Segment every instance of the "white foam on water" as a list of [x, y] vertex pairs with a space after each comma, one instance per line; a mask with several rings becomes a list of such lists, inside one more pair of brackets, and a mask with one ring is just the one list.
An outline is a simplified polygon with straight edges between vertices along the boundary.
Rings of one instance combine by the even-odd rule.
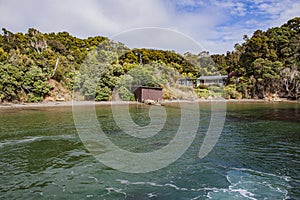
[[6, 146], [11, 145], [15, 145], [24, 143], [28, 143], [33, 142], [39, 140], [51, 140], [68, 139], [75, 138], [75, 136], [73, 135], [60, 135], [58, 136], [40, 136], [30, 137], [26, 137], [21, 139], [15, 140], [5, 140], [0, 142], [0, 148]]
[[168, 186], [173, 188], [177, 190], [187, 191], [187, 189], [185, 188], [181, 188], [173, 184], [168, 183], [164, 185], [167, 186]]
[[5, 140], [1, 142], [0, 143], [0, 147], [3, 147], [9, 145], [14, 145], [22, 143], [27, 143], [35, 141], [44, 137], [40, 136], [36, 136], [38, 137], [28, 137], [18, 140]]
[[216, 191], [220, 189], [218, 188], [213, 187], [211, 188], [206, 187], [204, 188], [190, 188], [180, 187], [176, 185], [171, 181], [170, 181], [171, 183], [160, 184], [152, 182], [131, 182], [127, 180], [117, 179], [115, 180], [121, 183], [121, 184], [130, 185], [148, 185], [156, 187], [167, 187], [172, 188], [176, 190], [183, 191], [189, 191], [193, 192], [206, 191]]
[[121, 184], [132, 185], [149, 185], [157, 187], [163, 187], [164, 185], [159, 184], [152, 182], [141, 182], [143, 181], [139, 182], [131, 182], [127, 180], [116, 179], [116, 181], [120, 182]]
[[153, 193], [149, 193], [146, 195], [150, 198], [155, 197], [157, 197], [157, 195]]
[[218, 189], [208, 193], [207, 196], [210, 199], [238, 199], [238, 198], [254, 200], [259, 199], [288, 199], [288, 193], [287, 189], [290, 187], [288, 183], [291, 177], [277, 175], [244, 168], [232, 168], [229, 172], [228, 170], [226, 178], [230, 184], [228, 188]]
[[231, 168], [231, 169], [241, 171], [252, 172], [257, 174], [271, 176], [276, 177], [282, 179], [283, 179], [288, 182], [289, 181], [291, 180], [291, 177], [287, 176], [278, 175], [270, 173], [263, 172], [251, 169], [245, 168], [233, 168], [235, 167]]
[[108, 187], [109, 188], [105, 188], [108, 192], [109, 195], [111, 192], [115, 192], [120, 194], [124, 194], [122, 195], [127, 196], [126, 192], [123, 192], [123, 190], [118, 188]]
[[87, 177], [90, 179], [94, 179], [94, 180], [97, 184], [99, 182], [97, 178], [92, 176]]
[[207, 198], [212, 199], [231, 199], [229, 200], [238, 199], [244, 199], [257, 200], [257, 198], [252, 197], [253, 194], [246, 190], [242, 189], [233, 190], [229, 189], [224, 189], [220, 188], [220, 189], [212, 191], [213, 192], [208, 192], [207, 197]]
[[252, 200], [256, 200], [256, 198], [253, 198], [254, 194], [244, 189], [229, 189], [229, 191], [236, 192], [240, 194], [240, 195], [244, 197]]
[[122, 184], [128, 184], [131, 183], [127, 180], [124, 180], [118, 179], [115, 181], [118, 181]]
[[191, 199], [191, 200], [195, 200], [199, 199], [203, 197], [202, 195], [198, 196], [197, 196]]
[[190, 191], [195, 190], [197, 189], [192, 189], [192, 190], [187, 188], [183, 188], [179, 187], [172, 183], [160, 184], [159, 184], [152, 182], [130, 182], [127, 180], [123, 180], [117, 179], [116, 181], [120, 182], [121, 184], [132, 185], [150, 185], [156, 187], [165, 187], [165, 186], [173, 188], [177, 190], [184, 191]]
[[[148, 185], [156, 187], [168, 187], [177, 190], [181, 191], [202, 192], [207, 192], [206, 197], [210, 199], [247, 199], [251, 200], [264, 199], [288, 199], [288, 193], [287, 189], [290, 187], [288, 182], [291, 178], [287, 176], [282, 176], [274, 174], [262, 172], [250, 169], [242, 168], [231, 168], [227, 173], [226, 177], [229, 183], [228, 188], [209, 187], [199, 188], [186, 188], [178, 186], [173, 182], [162, 184], [151, 182], [145, 182], [141, 181], [137, 182], [131, 182], [127, 180], [123, 180], [119, 179], [115, 180], [122, 184], [129, 185]], [[192, 199], [204, 198], [202, 196], [197, 196]]]

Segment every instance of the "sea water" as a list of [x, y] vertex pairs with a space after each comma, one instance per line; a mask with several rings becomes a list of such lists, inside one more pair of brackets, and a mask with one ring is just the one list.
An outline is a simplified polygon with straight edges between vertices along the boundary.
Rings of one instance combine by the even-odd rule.
[[[75, 127], [71, 107], [0, 109], [0, 199], [148, 199], [278, 199], [300, 199], [300, 105], [295, 103], [239, 103], [227, 105], [226, 118], [222, 133], [215, 147], [206, 157], [199, 159], [197, 156], [210, 121], [210, 103], [200, 103], [200, 109], [199, 124], [198, 132], [192, 144], [179, 159], [166, 167], [152, 172], [139, 174], [121, 172], [103, 164], [94, 157], [85, 147], [81, 141]], [[96, 113], [97, 118], [108, 138], [119, 147], [132, 152], [149, 152], [157, 150], [168, 144], [177, 132], [181, 116], [180, 108], [174, 106], [165, 106], [168, 118], [162, 130], [158, 135], [145, 139], [132, 138], [122, 132], [114, 121], [111, 106], [96, 106]], [[150, 123], [149, 110], [150, 106], [144, 105], [130, 105], [130, 115], [136, 124], [140, 126], [146, 126]]]

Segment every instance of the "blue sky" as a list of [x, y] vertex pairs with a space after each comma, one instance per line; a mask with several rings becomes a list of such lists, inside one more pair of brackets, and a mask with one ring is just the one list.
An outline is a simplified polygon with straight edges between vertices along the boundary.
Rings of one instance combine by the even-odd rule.
[[[289, 19], [293, 17], [300, 16], [300, 0], [245, 0], [241, 1], [231, 0], [214, 0], [210, 1], [196, 0], [25, 0], [21, 1], [17, 0], [0, 0], [0, 26], [16, 32], [26, 32], [28, 28], [33, 27], [45, 32], [52, 32], [67, 31], [78, 37], [84, 38], [90, 36], [100, 35], [111, 37], [122, 32], [134, 29], [140, 29], [144, 27], [153, 27], [164, 28], [185, 34], [199, 43], [206, 50], [212, 54], [217, 53], [226, 53], [227, 50], [233, 50], [234, 44], [241, 43], [244, 34], [251, 36], [253, 32], [258, 29], [266, 30], [267, 28], [281, 25]], [[124, 40], [123, 42], [131, 47], [140, 46], [131, 42]], [[186, 50], [180, 49], [180, 44], [175, 50], [180, 52]], [[177, 37], [169, 37], [170, 42], [171, 41]], [[145, 37], [145, 40], [150, 39]]]

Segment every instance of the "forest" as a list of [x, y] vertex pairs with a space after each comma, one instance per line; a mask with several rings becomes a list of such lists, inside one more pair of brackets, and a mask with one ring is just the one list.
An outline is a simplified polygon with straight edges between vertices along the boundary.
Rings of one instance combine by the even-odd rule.
[[237, 92], [232, 92], [233, 98], [237, 93], [244, 98], [264, 99], [268, 96], [273, 95], [283, 98], [298, 99], [300, 95], [300, 76], [299, 72], [300, 68], [300, 18], [298, 17], [290, 20], [280, 27], [276, 27], [270, 28], [266, 31], [258, 30], [254, 32], [252, 37], [244, 36], [244, 43], [235, 45], [235, 50], [222, 55], [212, 55], [212, 57], [220, 71], [225, 74], [228, 74], [229, 77], [227, 85]]
[[[50, 33], [43, 33], [33, 28], [28, 29], [27, 33], [14, 33], [2, 27], [0, 38], [0, 102], [14, 102], [68, 101], [72, 99], [106, 101], [114, 99], [134, 100], [133, 91], [140, 85], [163, 87], [163, 99], [190, 99], [195, 97], [206, 98], [210, 96], [216, 97], [220, 95], [226, 98], [235, 98], [264, 99], [270, 96], [293, 99], [299, 99], [300, 93], [300, 18], [296, 17], [279, 27], [273, 27], [265, 31], [259, 30], [255, 31], [251, 37], [244, 35], [244, 43], [234, 45], [234, 51], [219, 55], [209, 55], [209, 52], [201, 52], [197, 55], [187, 52], [181, 55], [172, 50], [144, 49], [130, 49], [123, 44], [102, 36], [90, 37], [83, 39], [72, 36], [68, 32]], [[175, 81], [182, 77], [196, 78], [202, 75], [218, 75], [216, 74], [228, 75], [225, 88], [207, 87], [201, 85], [197, 88], [189, 88], [178, 85]]]

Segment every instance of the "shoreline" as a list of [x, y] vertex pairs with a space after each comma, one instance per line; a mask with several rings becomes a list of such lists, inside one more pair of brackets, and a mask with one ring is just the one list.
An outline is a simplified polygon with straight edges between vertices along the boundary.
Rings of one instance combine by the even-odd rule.
[[128, 101], [103, 101], [99, 102], [89, 101], [52, 101], [48, 101], [48, 102], [28, 103], [0, 103], [0, 109], [13, 108], [42, 108], [61, 107], [71, 107], [74, 105], [72, 104], [79, 106], [84, 106], [93, 105], [98, 106], [96, 105], [101, 105], [105, 106], [113, 104], [116, 105], [135, 104], [139, 104], [138, 102]]
[[[102, 106], [115, 105], [124, 105], [128, 104], [133, 105], [137, 104], [144, 105], [144, 103], [142, 103], [134, 101], [102, 101], [98, 102], [90, 101], [59, 101], [53, 102], [48, 101], [50, 102], [28, 103], [0, 103], [0, 109], [4, 109], [25, 108], [41, 108], [62, 107], [71, 107], [74, 105], [72, 104], [79, 106], [85, 106], [92, 105], [99, 106], [104, 105]], [[240, 100], [232, 99], [225, 99], [226, 103], [280, 103], [300, 103], [300, 101], [298, 100], [291, 100], [283, 99], [277, 100], [271, 101], [273, 100], [253, 99], [238, 99]], [[198, 100], [165, 100], [161, 101], [162, 106], [163, 105], [170, 104], [181, 102], [190, 102], [196, 103], [194, 102], [202, 103], [200, 102], [207, 103], [215, 101], [220, 101], [217, 99], [200, 99]]]

